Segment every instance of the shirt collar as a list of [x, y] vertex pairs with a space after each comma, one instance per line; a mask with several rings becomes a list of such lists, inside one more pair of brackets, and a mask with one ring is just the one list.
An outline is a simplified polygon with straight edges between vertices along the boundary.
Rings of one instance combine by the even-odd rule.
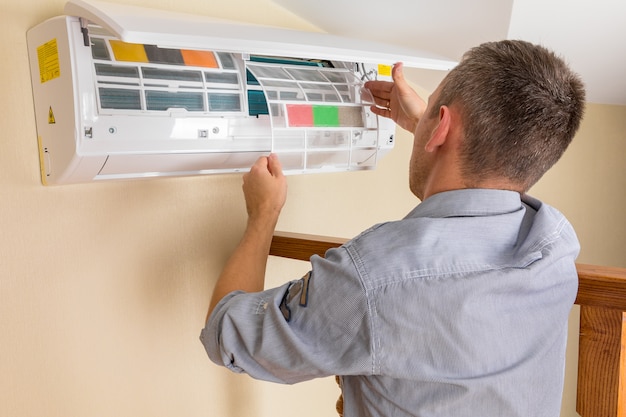
[[406, 216], [406, 218], [427, 217], [437, 218], [452, 217], [470, 217], [494, 215], [514, 212], [522, 209], [521, 197], [519, 193], [514, 191], [490, 189], [462, 189], [438, 193], [429, 197], [422, 202]]

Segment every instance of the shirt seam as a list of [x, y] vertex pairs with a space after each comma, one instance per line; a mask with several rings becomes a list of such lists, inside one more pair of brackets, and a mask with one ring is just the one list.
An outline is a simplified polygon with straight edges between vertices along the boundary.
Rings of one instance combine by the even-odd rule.
[[379, 335], [374, 323], [374, 318], [376, 315], [376, 308], [371, 299], [371, 294], [366, 285], [363, 275], [368, 275], [364, 268], [363, 263], [356, 247], [352, 246], [343, 246], [351, 259], [357, 273], [365, 298], [367, 305], [368, 322], [372, 339], [372, 352], [371, 369], [372, 375], [377, 375], [380, 365], [378, 362], [378, 351], [380, 350], [381, 346]]
[[512, 264], [501, 265], [489, 264], [479, 266], [450, 269], [446, 271], [439, 269], [424, 269], [412, 271], [393, 280], [385, 279], [381, 280], [377, 283], [371, 282], [371, 285], [366, 289], [371, 290], [376, 290], [387, 286], [409, 281], [431, 281], [449, 278], [459, 276], [463, 278], [467, 278], [469, 274], [491, 271], [495, 271], [507, 269], [522, 269], [526, 268], [536, 261], [541, 259], [539, 252], [534, 251], [535, 257], [530, 255], [521, 263], [516, 265]]
[[560, 238], [562, 231], [567, 225], [567, 221], [564, 218], [560, 219], [552, 233], [546, 236], [534, 244], [530, 249], [533, 250], [541, 251], [548, 246], [552, 244], [558, 239]]

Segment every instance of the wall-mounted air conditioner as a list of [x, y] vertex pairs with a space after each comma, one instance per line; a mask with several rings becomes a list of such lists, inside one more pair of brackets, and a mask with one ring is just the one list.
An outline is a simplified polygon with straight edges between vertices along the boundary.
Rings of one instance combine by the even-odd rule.
[[248, 169], [257, 158], [270, 152], [278, 153], [287, 173], [346, 171], [374, 168], [379, 157], [393, 147], [394, 123], [371, 114], [372, 97], [362, 84], [368, 79], [389, 77], [389, 69], [394, 62], [402, 61], [408, 66], [447, 70], [456, 63], [418, 52], [328, 35], [242, 24], [104, 2], [73, 0], [65, 5], [65, 15], [52, 18], [29, 30], [27, 34], [43, 184], [60, 184], [101, 180], [234, 172]]

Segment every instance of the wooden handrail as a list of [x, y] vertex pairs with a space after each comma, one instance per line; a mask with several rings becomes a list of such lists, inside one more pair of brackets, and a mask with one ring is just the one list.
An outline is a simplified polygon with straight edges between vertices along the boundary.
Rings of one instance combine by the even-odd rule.
[[270, 250], [270, 255], [292, 259], [307, 261], [314, 255], [318, 255], [323, 256], [328, 249], [335, 248], [340, 246], [345, 243], [349, 239], [336, 238], [324, 236], [284, 232], [275, 232], [273, 238]]
[[584, 264], [577, 264], [577, 268], [579, 280], [579, 287], [576, 304], [593, 306], [626, 311], [626, 269], [622, 268], [608, 267]]
[[[580, 322], [577, 404], [576, 410], [583, 417], [626, 417], [626, 268], [607, 267], [584, 264], [577, 264], [579, 286], [576, 302], [581, 307]], [[275, 232], [269, 255], [307, 261], [314, 255], [323, 256], [328, 249], [341, 246], [347, 239], [283, 232]]]

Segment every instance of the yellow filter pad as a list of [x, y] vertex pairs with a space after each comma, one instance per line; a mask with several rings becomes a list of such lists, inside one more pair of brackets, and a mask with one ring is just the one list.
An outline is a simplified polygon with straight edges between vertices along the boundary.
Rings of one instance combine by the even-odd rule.
[[147, 55], [145, 51], [144, 45], [140, 44], [136, 44], [128, 43], [122, 41], [116, 40], [111, 40], [110, 43], [114, 56], [117, 61], [136, 62], [146, 63], [149, 62]]

